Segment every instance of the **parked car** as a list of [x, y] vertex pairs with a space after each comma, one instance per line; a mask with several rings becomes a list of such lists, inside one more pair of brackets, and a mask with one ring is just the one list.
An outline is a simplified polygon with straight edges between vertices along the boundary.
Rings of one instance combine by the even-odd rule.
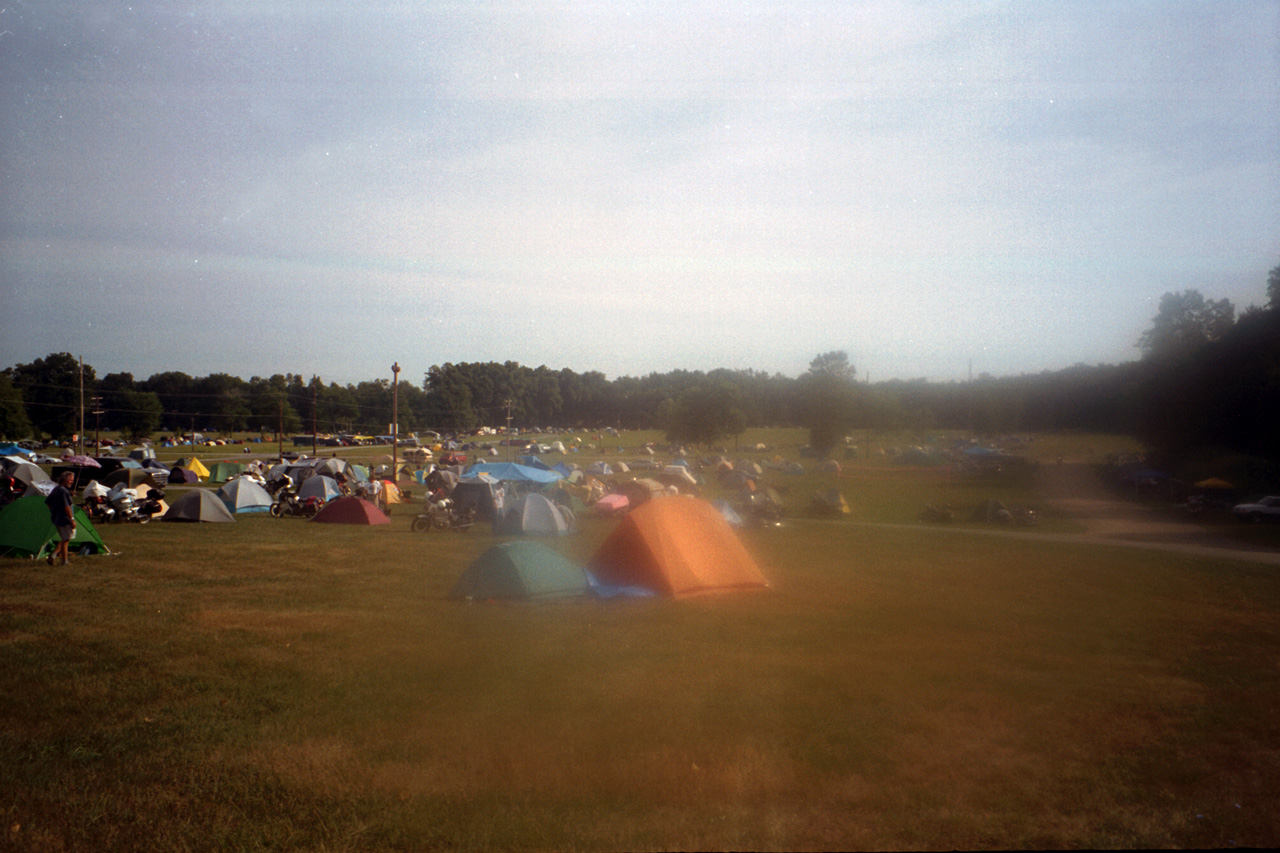
[[1235, 505], [1232, 510], [1237, 519], [1244, 521], [1254, 523], [1265, 521], [1280, 522], [1280, 496], [1267, 496], [1255, 503], [1248, 503]]

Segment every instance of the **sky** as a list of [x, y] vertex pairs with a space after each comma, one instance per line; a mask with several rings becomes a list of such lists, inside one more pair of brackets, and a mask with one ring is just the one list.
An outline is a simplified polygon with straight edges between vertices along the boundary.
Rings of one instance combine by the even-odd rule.
[[799, 376], [818, 353], [845, 350], [860, 379], [960, 380], [1129, 361], [1163, 294], [1192, 288], [1243, 307], [1264, 303], [1268, 270], [1280, 265], [1280, 2], [934, 2], [419, 0], [0, 1], [0, 368], [65, 350], [105, 373], [265, 376], [290, 372], [345, 384], [390, 377], [393, 361], [414, 382], [436, 363], [501, 361], [617, 376], [725, 367]]

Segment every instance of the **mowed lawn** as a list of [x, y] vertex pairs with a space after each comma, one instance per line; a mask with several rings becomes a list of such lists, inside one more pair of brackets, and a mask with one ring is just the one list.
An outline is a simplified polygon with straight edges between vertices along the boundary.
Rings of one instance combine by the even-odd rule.
[[[0, 848], [31, 850], [816, 849], [1273, 846], [1280, 843], [1280, 587], [1273, 567], [1118, 549], [799, 520], [742, 535], [775, 586], [769, 591], [666, 600], [460, 603], [445, 597], [466, 564], [497, 540], [483, 526], [467, 534], [412, 534], [410, 507], [400, 507], [389, 528], [354, 528], [251, 516], [231, 525], [160, 524], [102, 529], [117, 556], [80, 559], [67, 570], [14, 559], [0, 563]], [[578, 535], [547, 544], [584, 562], [612, 525], [587, 519]]]

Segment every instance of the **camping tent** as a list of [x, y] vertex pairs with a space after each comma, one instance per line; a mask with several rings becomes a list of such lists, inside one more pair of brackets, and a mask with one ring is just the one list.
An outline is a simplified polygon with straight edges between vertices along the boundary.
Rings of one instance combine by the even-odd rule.
[[476, 480], [468, 481], [464, 480], [457, 483], [450, 495], [455, 508], [460, 511], [473, 510], [477, 521], [494, 521], [497, 515], [493, 483]]
[[675, 496], [651, 500], [632, 510], [605, 540], [589, 561], [588, 568], [602, 581], [609, 584], [642, 586], [664, 594], [677, 596], [721, 589], [767, 587], [768, 582], [721, 514], [708, 502], [688, 496]]
[[194, 471], [175, 465], [169, 472], [168, 483], [181, 485], [186, 484], [194, 484], [198, 482], [199, 478], [195, 471]]
[[200, 462], [199, 458], [191, 457], [181, 459], [176, 462], [174, 467], [181, 467], [184, 469], [195, 473], [198, 479], [204, 480], [210, 476], [210, 472], [208, 468]]
[[312, 522], [363, 525], [390, 524], [390, 518], [379, 508], [365, 499], [353, 495], [338, 498], [319, 511], [311, 520]]
[[217, 495], [232, 513], [256, 513], [269, 512], [273, 501], [271, 495], [260, 485], [252, 479], [244, 477], [238, 477], [229, 481], [218, 489]]
[[839, 489], [830, 489], [822, 492], [814, 493], [811, 500], [810, 511], [813, 515], [821, 517], [836, 517], [850, 514], [850, 509]]
[[626, 496], [632, 509], [654, 498], [661, 497], [667, 494], [665, 485], [653, 479], [645, 478], [637, 478], [637, 479], [620, 483], [617, 490]]
[[745, 526], [744, 520], [732, 506], [725, 499], [719, 499], [712, 501], [712, 505], [725, 519], [728, 524], [732, 527], [741, 527]]
[[326, 475], [309, 476], [297, 490], [298, 496], [303, 499], [313, 497], [327, 502], [342, 496], [342, 492], [334, 479]]
[[[52, 553], [59, 543], [59, 535], [51, 520], [49, 509], [42, 495], [32, 495], [17, 499], [0, 510], [0, 556], [9, 556], [42, 558]], [[93, 525], [82, 509], [75, 507], [74, 512], [76, 528], [69, 547], [73, 553], [86, 549], [93, 554], [109, 553]]]
[[174, 500], [162, 520], [169, 521], [204, 522], [218, 523], [235, 521], [235, 517], [222, 501], [214, 493], [201, 488], [191, 490]]
[[101, 483], [105, 486], [113, 486], [121, 483], [130, 488], [134, 488], [140, 484], [145, 484], [149, 486], [158, 488], [160, 484], [154, 477], [151, 470], [143, 468], [119, 468], [102, 478]]
[[224, 482], [229, 480], [243, 471], [244, 465], [240, 463], [228, 462], [216, 462], [210, 469], [209, 480], [212, 482]]
[[[51, 491], [54, 484], [40, 467], [27, 462], [5, 463], [5, 469], [4, 473], [12, 477], [24, 486], [24, 495], [46, 494]], [[48, 484], [43, 488], [39, 488], [38, 484]]]
[[466, 569], [449, 594], [452, 599], [545, 599], [585, 595], [589, 589], [585, 571], [540, 543], [525, 541], [514, 541], [491, 547]]
[[565, 535], [571, 532], [574, 526], [573, 516], [544, 496], [536, 493], [530, 493], [519, 498], [503, 512], [502, 516], [494, 522], [494, 533], [501, 535]]
[[629, 500], [626, 495], [618, 493], [612, 493], [602, 496], [594, 505], [594, 509], [597, 515], [608, 516], [619, 515], [627, 511], [629, 507]]

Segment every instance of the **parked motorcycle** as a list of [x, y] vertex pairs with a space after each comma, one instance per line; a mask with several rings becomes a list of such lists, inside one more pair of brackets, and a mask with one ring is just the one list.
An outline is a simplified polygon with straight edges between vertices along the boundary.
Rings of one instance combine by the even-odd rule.
[[113, 513], [106, 520], [111, 523], [147, 523], [152, 519], [152, 514], [146, 514], [141, 511], [137, 498], [136, 490], [118, 486], [107, 494], [106, 499]]
[[96, 523], [110, 522], [116, 513], [106, 495], [100, 495], [85, 498], [82, 504], [82, 509], [91, 522]]
[[468, 531], [475, 521], [475, 508], [457, 509], [451, 499], [440, 492], [429, 496], [424, 511], [415, 518], [411, 525], [411, 531], [416, 532], [446, 531], [461, 532]]
[[288, 517], [301, 517], [310, 518], [315, 516], [322, 507], [324, 502], [316, 497], [300, 498], [296, 492], [286, 488], [277, 493], [276, 498], [270, 508], [270, 514], [275, 518]]

